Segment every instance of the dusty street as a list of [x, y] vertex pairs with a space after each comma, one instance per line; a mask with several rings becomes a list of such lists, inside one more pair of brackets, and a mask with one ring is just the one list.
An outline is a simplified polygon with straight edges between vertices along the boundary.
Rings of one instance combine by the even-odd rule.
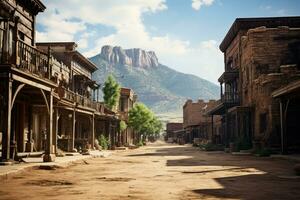
[[149, 199], [183, 199], [265, 199], [289, 199], [300, 199], [300, 179], [293, 178], [293, 169], [294, 163], [268, 158], [259, 158], [248, 156], [235, 156], [219, 152], [202, 152], [193, 147], [156, 143], [136, 150], [120, 151], [107, 158], [98, 158], [81, 161], [68, 168], [49, 170], [36, 169], [19, 174], [7, 180], [2, 181], [0, 189], [0, 199], [6, 200], [31, 199], [61, 199], [65, 200], [72, 199], [136, 199], [140, 200]]

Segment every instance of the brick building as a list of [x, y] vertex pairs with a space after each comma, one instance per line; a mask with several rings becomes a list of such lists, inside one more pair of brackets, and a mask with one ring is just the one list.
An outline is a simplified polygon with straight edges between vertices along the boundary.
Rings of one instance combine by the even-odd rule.
[[167, 141], [174, 142], [177, 140], [177, 133], [182, 130], [183, 130], [183, 123], [179, 123], [171, 122], [166, 124], [166, 135]]
[[[219, 125], [217, 117], [215, 117], [207, 116], [206, 113], [208, 110], [215, 106], [217, 102], [214, 100], [208, 100], [210, 101], [206, 102], [203, 100], [199, 100], [196, 102], [191, 101], [193, 100], [187, 100], [183, 107], [183, 129], [185, 130], [186, 142], [191, 143], [193, 143], [194, 139], [197, 138], [204, 141], [211, 141], [213, 140], [221, 134], [219, 132], [220, 130], [218, 126]], [[214, 123], [211, 122], [213, 121]]]
[[289, 146], [293, 148], [300, 144], [299, 137], [294, 130], [300, 126], [291, 119], [299, 113], [299, 103], [295, 103], [300, 99], [297, 99], [295, 94], [289, 108], [285, 107], [286, 111], [285, 115], [289, 115], [290, 121], [286, 131], [281, 128], [283, 123], [280, 119], [280, 105], [279, 96], [284, 94], [271, 94], [278, 89], [300, 79], [299, 67], [300, 31], [300, 17], [275, 17], [273, 18], [250, 18], [236, 19], [220, 46], [221, 50], [224, 54], [225, 71], [218, 80], [221, 86], [221, 102], [207, 113], [210, 115], [222, 115], [222, 127], [224, 134], [224, 144], [234, 143], [240, 145], [241, 143], [249, 148], [254, 145], [255, 148], [266, 147], [278, 148], [282, 146], [282, 137], [289, 138], [285, 146]]

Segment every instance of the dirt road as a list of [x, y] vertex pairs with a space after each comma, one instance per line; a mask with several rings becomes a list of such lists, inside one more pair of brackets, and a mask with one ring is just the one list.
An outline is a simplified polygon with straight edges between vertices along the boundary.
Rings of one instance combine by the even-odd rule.
[[1, 182], [0, 189], [0, 199], [7, 200], [24, 200], [28, 199], [35, 200], [58, 199], [68, 200], [87, 199], [109, 199], [122, 200], [131, 199], [144, 200], [151, 199], [155, 200], [174, 199], [184, 200], [189, 199], [235, 199], [258, 200], [277, 199], [283, 200], [300, 199], [300, 180], [293, 177], [293, 167], [294, 163], [266, 158], [259, 158], [248, 156], [235, 156], [219, 152], [202, 152], [192, 147], [157, 143], [136, 150], [120, 151], [107, 158], [97, 158], [79, 162], [68, 168], [51, 170], [43, 170], [37, 169], [28, 171]]

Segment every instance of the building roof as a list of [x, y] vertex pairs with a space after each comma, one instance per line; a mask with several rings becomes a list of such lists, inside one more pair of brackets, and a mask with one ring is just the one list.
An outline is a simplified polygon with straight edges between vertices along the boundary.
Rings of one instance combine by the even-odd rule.
[[17, 2], [22, 3], [26, 5], [31, 5], [30, 8], [30, 9], [35, 11], [35, 15], [36, 14], [39, 12], [43, 12], [46, 8], [46, 6], [39, 0], [20, 0]]
[[272, 93], [272, 97], [275, 98], [276, 98], [289, 95], [291, 94], [295, 94], [300, 95], [300, 80], [296, 80], [298, 81], [294, 81], [285, 86], [282, 87], [276, 90]]
[[76, 58], [80, 59], [80, 61], [84, 63], [87, 68], [88, 68], [93, 72], [97, 70], [98, 69], [96, 65], [89, 60], [89, 59], [84, 56], [79, 52], [77, 51], [72, 52], [75, 54], [73, 54]]
[[135, 96], [137, 95], [135, 95], [133, 90], [130, 88], [128, 88], [122, 87], [120, 91], [121, 96], [127, 96], [131, 99], [135, 99]]
[[78, 45], [74, 42], [43, 42], [39, 43], [36, 43], [37, 46], [41, 46], [56, 47], [62, 47], [66, 48], [61, 51], [69, 53], [81, 62], [86, 67], [93, 72], [97, 70], [97, 66], [79, 52], [76, 49]]
[[222, 52], [226, 52], [225, 51], [232, 41], [236, 36], [240, 30], [246, 30], [262, 26], [264, 26], [268, 28], [275, 28], [279, 26], [288, 26], [292, 28], [300, 27], [300, 16], [292, 16], [288, 17], [272, 17], [252, 18], [237, 18], [232, 25], [219, 47]]
[[167, 126], [167, 131], [173, 131], [182, 130], [183, 128], [183, 123], [167, 123], [166, 128]]

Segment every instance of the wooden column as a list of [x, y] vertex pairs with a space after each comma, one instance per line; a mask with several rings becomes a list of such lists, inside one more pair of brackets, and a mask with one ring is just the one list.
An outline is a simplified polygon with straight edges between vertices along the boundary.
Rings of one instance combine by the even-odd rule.
[[215, 116], [211, 115], [211, 130], [212, 138], [212, 142], [215, 143], [214, 132], [214, 117]]
[[2, 58], [4, 62], [5, 63], [9, 63], [9, 21], [7, 21], [9, 20], [5, 21], [5, 32], [3, 44], [4, 45], [3, 48], [3, 58]]
[[44, 162], [51, 162], [55, 161], [55, 157], [53, 149], [53, 96], [52, 91], [50, 91], [49, 98], [49, 110], [47, 124], [47, 138], [46, 145], [45, 154], [43, 158]]
[[284, 102], [286, 101], [281, 99], [280, 102], [280, 116], [281, 132], [281, 152], [282, 154], [286, 154], [287, 152], [287, 143], [286, 126], [286, 115], [288, 103]]
[[15, 49], [14, 56], [14, 64], [18, 65], [19, 64], [18, 61], [18, 56], [19, 58], [18, 51], [18, 39], [19, 41], [18, 31], [19, 17], [15, 17], [15, 19], [14, 24], [15, 22], [14, 29], [14, 36], [15, 46], [13, 48]]
[[4, 110], [3, 114], [4, 114], [3, 122], [3, 126], [2, 147], [2, 159], [1, 157], [2, 162], [6, 162], [10, 160], [10, 153], [11, 127], [11, 114], [12, 108], [11, 104], [12, 98], [12, 83], [13, 83], [12, 79], [8, 78], [7, 78], [5, 82], [6, 88], [5, 87], [4, 102]]
[[220, 83], [220, 97], [222, 100], [223, 90], [223, 83]]
[[[32, 134], [32, 126], [31, 128], [32, 122], [32, 106], [30, 105], [28, 105], [28, 132], [27, 139], [26, 148], [26, 152], [32, 152], [33, 150]], [[23, 131], [21, 129], [22, 134], [24, 134], [24, 127], [23, 129], [22, 127]], [[24, 113], [22, 114], [24, 115]], [[24, 118], [24, 116], [22, 117]]]
[[75, 140], [76, 124], [76, 112], [75, 108], [74, 108], [72, 116], [72, 130], [71, 143], [69, 151], [72, 152], [74, 151], [75, 145]]
[[91, 149], [94, 149], [95, 141], [95, 117], [93, 114], [91, 121], [92, 125], [91, 123]]
[[55, 152], [54, 152], [56, 155], [57, 151], [57, 139], [58, 131], [58, 127], [59, 113], [58, 108], [55, 108], [54, 113], [54, 124], [53, 139], [53, 144]]

